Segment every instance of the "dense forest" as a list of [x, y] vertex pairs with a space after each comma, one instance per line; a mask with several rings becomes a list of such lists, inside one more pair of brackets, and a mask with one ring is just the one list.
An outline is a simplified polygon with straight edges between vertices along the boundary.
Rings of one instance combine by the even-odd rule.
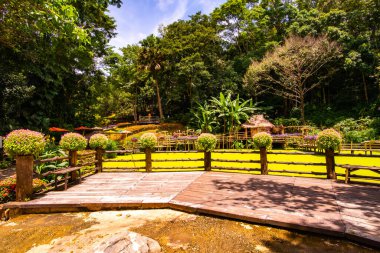
[[159, 35], [151, 35], [134, 45], [125, 45], [120, 54], [108, 45], [109, 40], [115, 36], [115, 20], [108, 15], [107, 8], [111, 5], [121, 6], [122, 0], [39, 0], [7, 0], [0, 2], [0, 127], [2, 133], [21, 127], [45, 131], [49, 126], [105, 125], [116, 119], [132, 121], [140, 115], [158, 115], [165, 121], [174, 121], [190, 124], [194, 121], [194, 111], [221, 93], [246, 100], [250, 99], [263, 109], [269, 118], [282, 122], [292, 118], [319, 126], [330, 126], [346, 118], [380, 117], [380, 0], [229, 0], [207, 15], [200, 13], [160, 28]]

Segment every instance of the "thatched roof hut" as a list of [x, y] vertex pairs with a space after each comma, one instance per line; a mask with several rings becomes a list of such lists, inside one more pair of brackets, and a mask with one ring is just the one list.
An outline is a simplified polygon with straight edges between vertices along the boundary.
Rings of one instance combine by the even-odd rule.
[[264, 118], [264, 115], [253, 115], [248, 121], [242, 124], [242, 128], [245, 129], [245, 134], [247, 138], [248, 133], [248, 129], [250, 129], [251, 136], [259, 132], [265, 131], [266, 132], [270, 132], [271, 129], [275, 127], [272, 123]]

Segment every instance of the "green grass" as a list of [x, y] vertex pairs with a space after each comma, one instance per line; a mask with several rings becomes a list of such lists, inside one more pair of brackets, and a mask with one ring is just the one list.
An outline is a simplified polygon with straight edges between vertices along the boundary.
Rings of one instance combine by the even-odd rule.
[[[282, 154], [278, 155], [272, 154], [268, 154], [268, 161], [297, 162], [304, 162], [325, 163], [325, 155], [290, 155]], [[344, 156], [335, 158], [337, 164], [346, 164], [370, 166], [379, 166], [380, 162], [380, 157], [348, 157]], [[269, 169], [298, 171], [315, 172], [326, 172], [326, 167], [324, 166], [288, 165], [276, 164], [268, 164]], [[259, 172], [243, 171], [238, 168], [260, 168], [260, 164], [256, 163], [219, 162], [212, 162], [212, 166], [228, 167], [237, 169], [228, 172], [234, 172], [254, 174], [259, 174]], [[222, 153], [212, 153], [212, 159], [241, 160], [260, 160], [259, 154], [248, 153], [244, 154]], [[169, 160], [179, 159], [194, 158], [199, 159], [203, 158], [203, 153], [152, 153], [152, 159], [171, 159]], [[188, 161], [184, 162], [153, 162], [153, 171], [169, 171], [167, 170], [160, 169], [160, 167], [186, 167], [203, 166], [203, 161]], [[130, 168], [137, 167], [144, 167], [146, 162], [106, 162], [103, 166], [108, 168], [117, 167], [126, 167]], [[271, 175], [295, 176], [321, 178], [325, 178], [326, 176], [304, 174], [286, 173], [281, 173], [270, 172]], [[119, 156], [115, 159], [130, 159], [137, 160], [146, 158], [144, 154], [127, 154], [129, 155]], [[365, 170], [360, 170], [353, 173], [353, 175], [370, 176], [380, 176], [373, 172]], [[346, 173], [344, 169], [337, 167], [335, 172], [343, 174]], [[377, 182], [373, 180], [352, 179], [352, 181]], [[188, 171], [188, 169], [181, 169], [179, 170], [169, 170], [172, 171]], [[286, 152], [290, 150], [281, 150], [281, 152]], [[343, 177], [338, 177], [338, 179], [343, 180]]]

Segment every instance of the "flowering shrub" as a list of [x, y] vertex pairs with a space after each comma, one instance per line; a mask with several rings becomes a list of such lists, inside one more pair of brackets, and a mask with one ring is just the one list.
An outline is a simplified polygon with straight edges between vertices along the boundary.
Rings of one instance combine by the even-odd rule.
[[33, 155], [37, 156], [42, 153], [45, 147], [46, 143], [43, 134], [33, 131], [25, 129], [21, 129], [19, 130], [15, 130], [7, 135], [4, 141], [4, 148], [7, 153], [11, 156], [20, 155]]
[[154, 149], [156, 147], [157, 143], [157, 138], [155, 134], [153, 133], [145, 133], [140, 137], [138, 142], [141, 148], [141, 149], [145, 149], [149, 148], [150, 149]]
[[87, 145], [87, 141], [86, 138], [81, 135], [77, 133], [68, 133], [64, 135], [63, 135], [59, 143], [62, 149], [72, 151], [76, 151], [85, 149]]
[[340, 134], [336, 131], [333, 129], [326, 129], [318, 134], [316, 142], [318, 147], [322, 149], [331, 149], [336, 150], [339, 148], [341, 141], [342, 143], [342, 138]]
[[[0, 181], [0, 203], [3, 203], [14, 200], [16, 195], [16, 178], [11, 177], [13, 178], [8, 178], [1, 180]], [[45, 182], [39, 179], [33, 179], [33, 192], [37, 192], [45, 188]]]
[[217, 139], [215, 135], [206, 133], [204, 133], [200, 135], [197, 140], [197, 145], [198, 149], [203, 151], [210, 152], [215, 149], [217, 143]]
[[259, 148], [265, 148], [270, 149], [272, 145], [272, 136], [269, 134], [265, 132], [259, 132], [253, 136], [253, 141], [254, 147]]
[[106, 148], [108, 143], [108, 139], [106, 135], [102, 134], [95, 134], [93, 135], [92, 135], [89, 141], [89, 144], [92, 149], [94, 149], [99, 148], [104, 149]]

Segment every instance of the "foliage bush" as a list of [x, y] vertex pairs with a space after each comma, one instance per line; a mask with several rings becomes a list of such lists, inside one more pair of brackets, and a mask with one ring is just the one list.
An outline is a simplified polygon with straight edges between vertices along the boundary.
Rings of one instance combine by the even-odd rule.
[[3, 160], [5, 161], [0, 161], [0, 169], [4, 169], [9, 167], [13, 164], [12, 163], [11, 161]]
[[274, 125], [279, 126], [281, 125], [286, 126], [298, 126], [302, 125], [301, 121], [299, 119], [295, 118], [276, 118], [273, 123]]
[[[118, 142], [112, 140], [108, 140], [107, 144], [105, 148], [105, 150], [109, 151], [113, 151], [117, 150], [118, 146]], [[117, 153], [107, 153], [105, 154], [106, 158], [115, 158], [117, 157]]]
[[342, 132], [345, 141], [350, 142], [359, 143], [368, 140], [372, 140], [376, 138], [377, 131], [376, 127], [377, 119], [372, 119], [368, 117], [364, 117], [366, 118], [361, 118], [357, 120], [350, 118], [341, 121], [334, 125], [334, 128]]
[[342, 141], [342, 137], [341, 136], [336, 130], [332, 129], [326, 129], [318, 134], [316, 142], [317, 146], [322, 149], [330, 149], [337, 150], [339, 147]]
[[197, 140], [197, 147], [198, 149], [203, 151], [210, 152], [214, 150], [216, 148], [217, 140], [216, 136], [212, 134], [206, 133], [204, 133], [200, 135]]
[[255, 148], [265, 148], [270, 149], [272, 146], [272, 136], [269, 134], [265, 132], [259, 132], [253, 136], [253, 143]]
[[106, 148], [108, 143], [108, 139], [106, 135], [102, 134], [95, 134], [91, 136], [89, 142], [90, 148], [93, 149], [99, 148], [104, 149]]
[[138, 144], [139, 144], [141, 149], [154, 149], [156, 146], [158, 141], [156, 135], [153, 133], [144, 133], [139, 139]]
[[44, 140], [44, 135], [38, 132], [33, 131], [25, 129], [21, 129], [19, 130], [15, 130], [7, 135], [4, 141], [4, 148], [5, 152], [9, 154], [12, 157], [16, 155], [32, 155], [37, 156], [42, 153], [45, 147], [46, 143], [45, 138]]
[[376, 137], [376, 133], [375, 129], [370, 128], [370, 129], [358, 131], [357, 130], [346, 132], [344, 135], [344, 140], [347, 142], [359, 143], [365, 141], [370, 140], [374, 140]]
[[[15, 200], [16, 192], [16, 178], [11, 177], [1, 180], [0, 181], [0, 203], [4, 203], [6, 202]], [[39, 179], [33, 179], [33, 192], [37, 192], [45, 188], [45, 182]]]
[[68, 133], [64, 135], [63, 135], [59, 143], [60, 147], [65, 150], [74, 151], [82, 150], [86, 148], [87, 146], [87, 139], [81, 135], [77, 133]]

